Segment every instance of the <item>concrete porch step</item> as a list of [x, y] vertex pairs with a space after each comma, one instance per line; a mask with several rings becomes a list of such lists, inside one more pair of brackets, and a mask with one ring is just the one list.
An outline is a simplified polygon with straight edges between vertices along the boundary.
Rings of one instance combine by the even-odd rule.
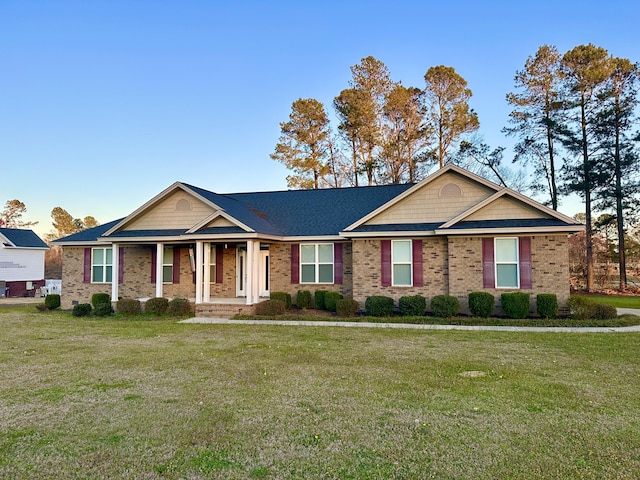
[[255, 313], [256, 305], [250, 305], [235, 303], [206, 303], [202, 304], [197, 304], [195, 310], [196, 317], [215, 318], [229, 318], [235, 315], [245, 314], [246, 315], [254, 315]]

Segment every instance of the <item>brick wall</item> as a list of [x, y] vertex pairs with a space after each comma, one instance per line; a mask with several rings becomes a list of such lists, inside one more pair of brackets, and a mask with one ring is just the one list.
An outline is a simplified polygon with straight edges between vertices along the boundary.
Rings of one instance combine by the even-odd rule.
[[270, 244], [271, 281], [270, 292], [285, 292], [291, 294], [294, 304], [298, 290], [309, 290], [313, 295], [316, 290], [336, 291], [342, 294], [346, 298], [351, 298], [353, 294], [352, 251], [352, 247], [350, 243], [345, 242], [343, 245], [343, 282], [341, 285], [335, 284], [291, 284], [291, 244], [287, 243]]
[[423, 239], [422, 257], [423, 263], [423, 287], [399, 287], [395, 286], [383, 287], [381, 283], [381, 243], [379, 239], [353, 240], [353, 268], [354, 300], [358, 301], [360, 309], [364, 309], [366, 298], [375, 295], [388, 296], [394, 298], [396, 302], [403, 296], [420, 295], [425, 296], [427, 300], [436, 295], [448, 293], [448, 285], [449, 277], [448, 273], [447, 240], [441, 237], [428, 237]]
[[[353, 240], [353, 273], [354, 297], [362, 310], [367, 297], [375, 295], [391, 296], [397, 302], [401, 296], [421, 294], [426, 297], [428, 302], [434, 295], [449, 294], [458, 297], [463, 312], [468, 312], [468, 293], [475, 291], [487, 291], [496, 297], [496, 304], [499, 308], [501, 294], [515, 289], [484, 289], [482, 270], [482, 237], [446, 237], [424, 237], [423, 242], [423, 287], [381, 287], [381, 256], [379, 239]], [[565, 305], [569, 295], [569, 275], [568, 240], [566, 235], [541, 235], [532, 237], [532, 259], [533, 289], [522, 290], [532, 295], [532, 305], [535, 306], [535, 295], [539, 293], [556, 293], [561, 308]]]

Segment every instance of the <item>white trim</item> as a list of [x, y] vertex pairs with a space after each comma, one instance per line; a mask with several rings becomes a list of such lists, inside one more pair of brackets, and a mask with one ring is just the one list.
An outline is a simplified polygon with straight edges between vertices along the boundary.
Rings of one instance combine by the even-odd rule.
[[437, 230], [427, 230], [419, 231], [414, 230], [410, 231], [388, 231], [366, 232], [340, 232], [345, 234], [346, 239], [359, 238], [378, 238], [382, 237], [386, 238], [391, 237], [409, 237], [415, 238], [433, 236], [437, 234]]
[[[210, 267], [211, 261], [211, 242], [203, 242], [203, 262], [202, 266], [203, 270], [203, 277], [202, 281], [203, 285], [203, 302], [208, 304], [210, 300], [211, 284], [211, 271]], [[214, 259], [215, 261], [215, 254]]]
[[[335, 243], [329, 242], [322, 242], [318, 243], [306, 242], [299, 245], [300, 250], [299, 259], [299, 283], [305, 285], [330, 285], [335, 284]], [[302, 270], [303, 265], [312, 265], [312, 263], [307, 262], [303, 264], [302, 257], [302, 246], [314, 246], [314, 255], [315, 259], [313, 263], [314, 267], [314, 282], [304, 282]], [[330, 245], [331, 247], [332, 260], [330, 263], [326, 262], [320, 262], [319, 249], [319, 245]], [[320, 265], [329, 265], [329, 263], [332, 267], [331, 271], [332, 273], [331, 282], [320, 282]]]
[[[406, 239], [391, 240], [391, 287], [413, 287], [413, 244], [412, 239], [408, 239], [404, 238]], [[409, 243], [409, 257], [410, 257], [408, 262], [394, 262], [394, 243], [400, 243], [398, 242]], [[397, 265], [407, 265], [408, 263], [410, 269], [409, 282], [408, 284], [397, 284], [395, 280], [395, 273], [394, 266]]]
[[196, 244], [196, 257], [195, 261], [196, 267], [196, 284], [195, 301], [197, 305], [203, 303], [203, 242], [199, 240]]
[[435, 235], [445, 235], [449, 236], [460, 235], [497, 235], [501, 234], [524, 235], [528, 235], [536, 233], [540, 234], [549, 233], [574, 233], [584, 231], [584, 225], [566, 225], [568, 226], [530, 227], [522, 227], [486, 228], [456, 229], [436, 230]]
[[376, 209], [355, 222], [344, 229], [345, 232], [352, 230], [365, 223], [372, 218], [398, 203], [446, 173], [452, 172], [457, 173], [464, 177], [471, 179], [489, 188], [497, 191], [503, 188], [490, 181], [472, 173], [462, 169], [455, 165], [449, 164], [440, 169], [395, 197]]
[[163, 267], [164, 247], [164, 243], [157, 243], [156, 246], [156, 297], [163, 297]]
[[119, 249], [117, 244], [113, 243], [112, 246], [112, 280], [111, 284], [112, 288], [111, 297], [112, 301], [118, 301], [118, 292], [119, 270]]

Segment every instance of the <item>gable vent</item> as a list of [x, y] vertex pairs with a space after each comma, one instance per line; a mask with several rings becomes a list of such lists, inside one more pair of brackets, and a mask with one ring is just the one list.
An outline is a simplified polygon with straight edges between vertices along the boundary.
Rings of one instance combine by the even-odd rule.
[[181, 199], [176, 202], [175, 210], [178, 211], [189, 211], [191, 210], [191, 206], [190, 202], [186, 199]]
[[439, 196], [441, 197], [445, 197], [462, 196], [462, 192], [460, 187], [457, 184], [453, 183], [448, 183], [441, 188]]

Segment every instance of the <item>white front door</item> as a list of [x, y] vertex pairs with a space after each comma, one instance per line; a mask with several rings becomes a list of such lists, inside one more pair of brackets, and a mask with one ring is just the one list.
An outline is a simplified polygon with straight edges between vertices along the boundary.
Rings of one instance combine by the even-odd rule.
[[247, 255], [246, 254], [246, 250], [238, 249], [237, 252], [237, 271], [237, 296], [242, 297], [246, 296], [247, 267], [246, 262]]
[[260, 250], [259, 286], [259, 295], [262, 297], [269, 297], [269, 273], [270, 275], [269, 266], [269, 250]]

